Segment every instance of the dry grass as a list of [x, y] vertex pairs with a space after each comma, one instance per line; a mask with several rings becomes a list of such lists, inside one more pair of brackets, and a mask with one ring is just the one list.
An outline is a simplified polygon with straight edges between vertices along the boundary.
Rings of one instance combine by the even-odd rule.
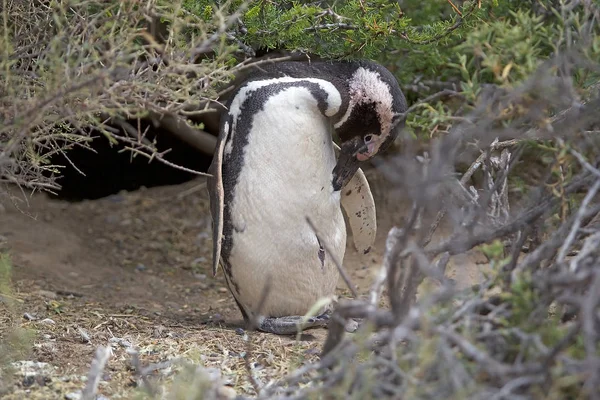
[[[171, 398], [178, 398], [178, 385], [206, 374], [208, 389], [215, 384], [220, 392], [227, 393], [221, 386], [226, 386], [243, 395], [255, 395], [248, 373], [245, 356], [251, 347], [250, 367], [254, 379], [261, 384], [277, 380], [293, 371], [305, 362], [314, 362], [318, 357], [319, 341], [296, 341], [290, 338], [249, 333], [237, 334], [232, 329], [207, 326], [182, 326], [164, 327], [158, 318], [149, 318], [133, 312], [118, 314], [100, 304], [88, 303], [76, 298], [47, 299], [38, 294], [22, 293], [15, 296], [21, 306], [16, 306], [12, 312], [1, 310], [3, 349], [9, 348], [11, 352], [2, 354], [12, 367], [5, 370], [4, 390], [12, 388], [5, 398], [14, 399], [30, 396], [34, 398], [51, 398], [81, 391], [88, 380], [85, 374], [98, 346], [108, 346], [110, 353], [109, 362], [102, 372], [99, 389], [103, 395], [112, 398], [131, 398], [148, 394], [171, 393]], [[44, 369], [31, 373], [13, 363], [18, 360], [32, 360], [48, 364]], [[46, 304], [47, 311], [34, 312], [31, 304]], [[29, 322], [26, 314], [39, 316]], [[36, 378], [26, 378], [29, 374]]]

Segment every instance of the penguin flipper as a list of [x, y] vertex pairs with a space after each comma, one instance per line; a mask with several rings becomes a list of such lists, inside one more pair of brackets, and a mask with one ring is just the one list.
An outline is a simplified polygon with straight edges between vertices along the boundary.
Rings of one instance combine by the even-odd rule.
[[369, 252], [375, 241], [377, 228], [376, 211], [374, 200], [369, 184], [363, 171], [359, 168], [346, 186], [342, 188], [341, 201], [342, 206], [348, 218], [353, 237], [353, 240], [356, 250], [364, 254]]
[[[376, 209], [374, 200], [367, 178], [360, 167], [351, 179], [341, 190], [341, 204], [344, 211], [348, 218], [353, 238], [354, 245], [357, 251], [365, 254], [369, 252], [374, 243], [377, 230]], [[337, 154], [339, 147], [334, 143]]]
[[220, 134], [218, 138], [216, 147], [211, 164], [208, 171], [211, 175], [207, 181], [207, 185], [210, 201], [210, 208], [212, 220], [213, 242], [213, 258], [212, 267], [213, 277], [216, 275], [220, 261], [222, 241], [224, 210], [224, 192], [222, 174], [222, 169], [224, 150], [231, 127], [231, 123], [221, 125]]

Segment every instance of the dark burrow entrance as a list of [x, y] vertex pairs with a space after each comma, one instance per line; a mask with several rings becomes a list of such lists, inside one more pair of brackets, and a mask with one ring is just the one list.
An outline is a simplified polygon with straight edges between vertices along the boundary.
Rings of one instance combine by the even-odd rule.
[[[79, 201], [87, 199], [97, 199], [115, 194], [123, 190], [133, 191], [143, 187], [150, 187], [180, 184], [198, 177], [198, 175], [177, 169], [155, 160], [149, 162], [149, 158], [139, 155], [132, 157], [131, 151], [125, 149], [123, 144], [111, 144], [103, 134], [94, 132], [91, 136], [95, 139], [89, 144], [94, 151], [77, 146], [67, 151], [68, 160], [61, 154], [54, 155], [51, 159], [52, 164], [64, 166], [61, 170], [61, 176], [56, 181], [62, 188], [52, 197], [72, 201]], [[203, 153], [169, 133], [161, 130], [149, 130], [146, 136], [150, 141], [156, 140], [156, 146], [159, 152], [171, 149], [163, 158], [170, 162], [197, 171], [206, 172], [213, 157]], [[86, 175], [81, 174], [78, 169]]]

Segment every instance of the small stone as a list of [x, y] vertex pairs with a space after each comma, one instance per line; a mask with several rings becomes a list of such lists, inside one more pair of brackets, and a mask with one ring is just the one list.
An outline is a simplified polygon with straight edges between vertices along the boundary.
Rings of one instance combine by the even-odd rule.
[[159, 325], [155, 327], [153, 331], [153, 337], [156, 338], [160, 338], [164, 337], [166, 329], [164, 326], [160, 325]]
[[122, 194], [115, 194], [117, 195], [112, 195], [108, 197], [108, 200], [112, 202], [117, 203], [121, 202], [125, 200], [125, 196]]
[[138, 264], [135, 269], [137, 270], [135, 271], [141, 272], [145, 271], [147, 269], [145, 265], [142, 264]]
[[23, 316], [25, 320], [32, 321], [36, 319], [36, 318], [30, 314], [26, 312]]
[[111, 343], [115, 343], [125, 348], [131, 348], [132, 346], [132, 344], [128, 341], [124, 339], [114, 337], [109, 340]]
[[36, 293], [39, 295], [46, 298], [51, 299], [55, 299], [58, 297], [56, 293], [51, 291], [44, 290], [40, 290]]
[[35, 382], [35, 377], [32, 375], [28, 375], [24, 377], [21, 383], [23, 387], [27, 387], [25, 388], [32, 386]]
[[53, 372], [55, 367], [47, 363], [42, 362], [28, 361], [17, 361], [10, 364], [15, 370], [16, 374], [25, 377], [32, 376], [32, 377], [49, 375]]
[[316, 355], [320, 354], [320, 349], [318, 348], [310, 348], [304, 351], [305, 356], [306, 355]]
[[77, 328], [81, 338], [84, 343], [89, 343], [91, 340], [89, 335], [87, 332], [87, 331], [80, 327]]
[[201, 290], [205, 290], [209, 288], [209, 287], [210, 286], [205, 283], [201, 282], [197, 282], [196, 281], [195, 286]]
[[358, 328], [360, 324], [356, 321], [353, 319], [349, 319], [351, 320], [348, 320], [345, 326], [345, 331], [351, 333], [355, 332]]
[[72, 392], [67, 394], [66, 393], [65, 398], [67, 400], [78, 400], [82, 398], [81, 392]]
[[147, 244], [147, 246], [148, 248], [154, 250], [159, 250], [163, 248], [163, 244], [162, 244], [158, 242], [151, 242]]
[[36, 379], [36, 383], [41, 387], [43, 387], [51, 383], [52, 381], [52, 379], [50, 377], [46, 376], [37, 376]]
[[199, 239], [208, 239], [210, 236], [211, 235], [207, 232], [202, 232], [200, 233], [196, 236], [198, 240]]
[[47, 318], [39, 322], [46, 325], [55, 325], [56, 323], [56, 322], [49, 318]]
[[228, 400], [234, 399], [238, 396], [237, 395], [236, 391], [232, 388], [228, 386], [222, 386], [217, 390], [217, 394], [220, 400], [221, 399]]
[[218, 381], [222, 379], [222, 375], [220, 370], [217, 368], [202, 368], [202, 369], [207, 375], [210, 381], [213, 382]]
[[114, 214], [110, 214], [112, 215], [108, 215], [105, 219], [105, 222], [109, 224], [115, 224], [119, 222], [120, 220], [119, 216], [118, 216]]
[[226, 293], [228, 291], [227, 288], [223, 287], [221, 287], [217, 290], [221, 293]]
[[207, 259], [204, 257], [198, 257], [192, 261], [192, 265], [196, 265], [206, 263]]

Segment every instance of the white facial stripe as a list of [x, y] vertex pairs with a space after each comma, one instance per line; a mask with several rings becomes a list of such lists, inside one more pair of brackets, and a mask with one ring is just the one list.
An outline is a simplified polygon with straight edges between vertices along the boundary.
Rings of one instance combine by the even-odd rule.
[[345, 113], [342, 117], [334, 126], [336, 129], [342, 126], [349, 118], [351, 114], [356, 103], [350, 99], [347, 109]]
[[375, 139], [376, 145], [375, 152], [377, 152], [380, 146], [390, 134], [394, 114], [392, 110], [393, 98], [389, 85], [383, 80], [378, 72], [373, 71], [360, 67], [353, 75], [350, 81], [350, 101], [347, 109], [343, 117], [334, 126], [336, 129], [342, 126], [349, 118], [355, 106], [359, 104], [374, 101], [376, 104], [376, 110], [381, 127], [381, 132], [378, 136], [375, 132], [367, 132], [375, 135]]
[[231, 144], [236, 131], [237, 123], [238, 118], [242, 112], [241, 107], [247, 98], [256, 90], [266, 86], [280, 83], [301, 82], [309, 82], [318, 84], [320, 88], [327, 93], [327, 108], [325, 112], [326, 116], [330, 117], [336, 114], [341, 106], [341, 95], [334, 85], [324, 80], [312, 78], [295, 78], [286, 76], [283, 77], [252, 81], [242, 87], [233, 100], [230, 106], [229, 113], [232, 117], [232, 128], [229, 142], [225, 148], [225, 154], [230, 154], [232, 150]]

